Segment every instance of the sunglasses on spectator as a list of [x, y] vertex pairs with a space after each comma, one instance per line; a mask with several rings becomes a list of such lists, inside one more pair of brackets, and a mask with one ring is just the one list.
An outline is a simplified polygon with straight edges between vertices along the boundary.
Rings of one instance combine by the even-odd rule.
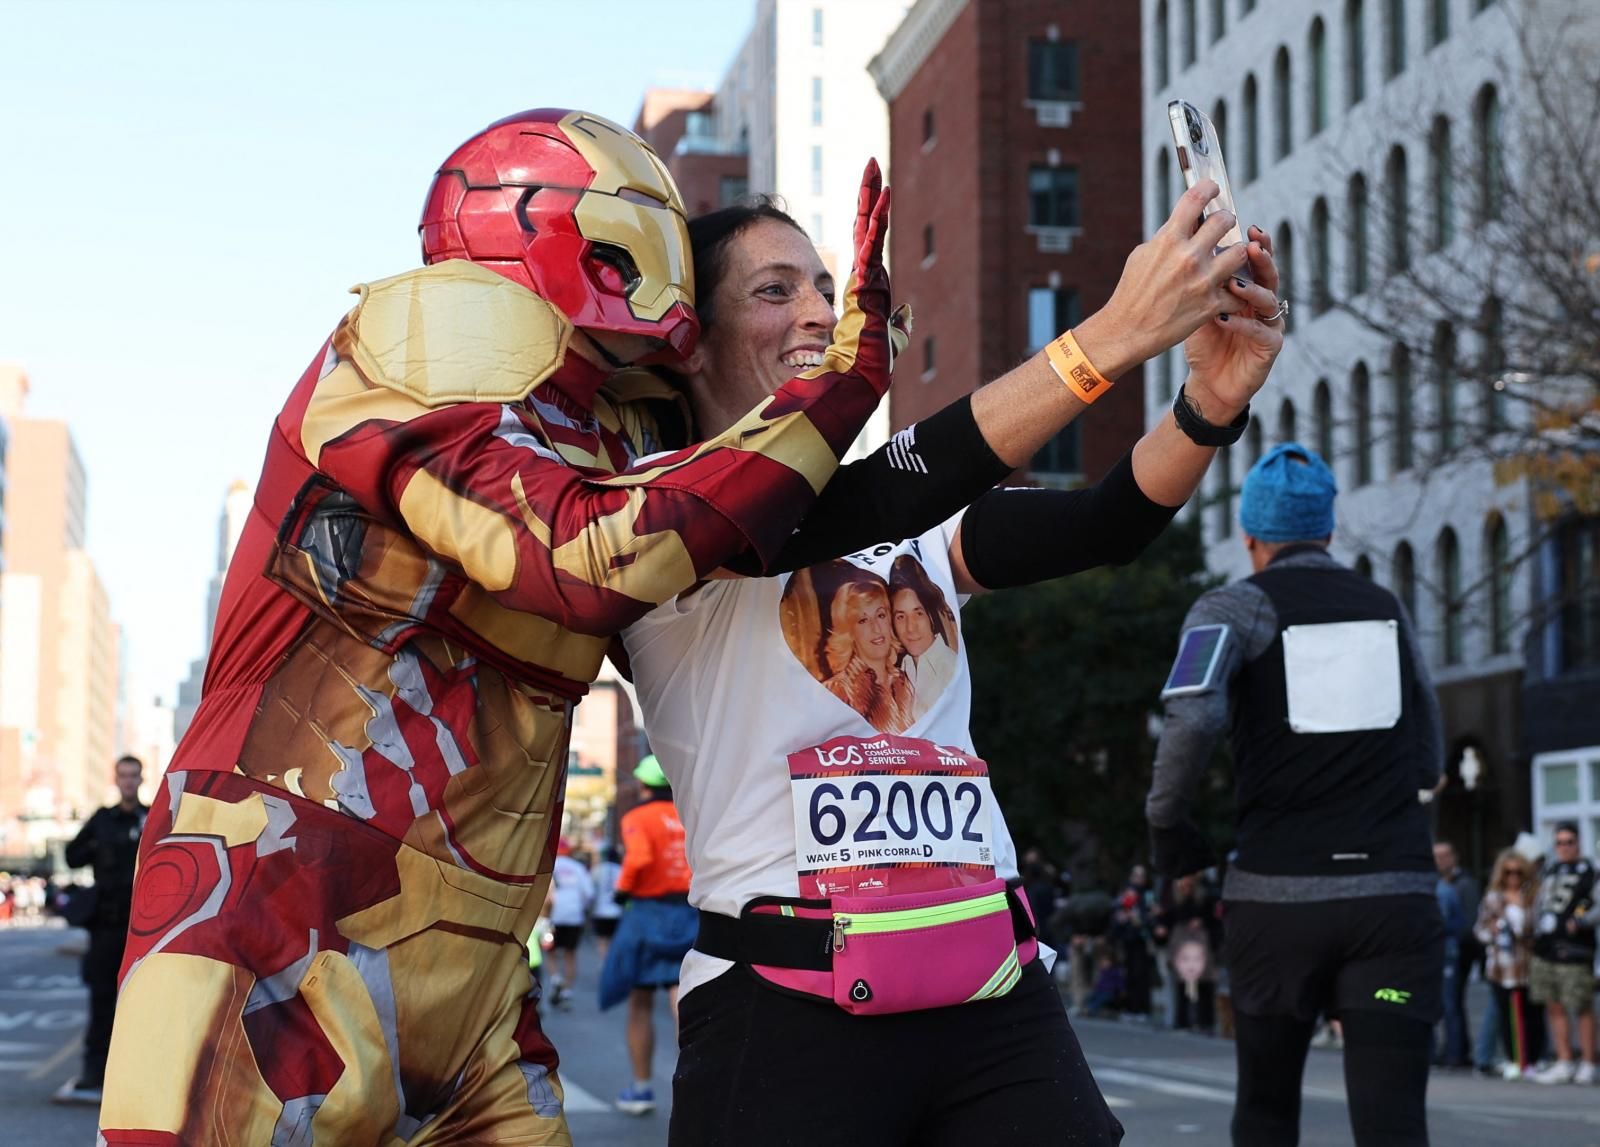
[[1575, 846], [1579, 843], [1576, 837], [1565, 836], [1555, 838], [1555, 844], [1560, 847]]

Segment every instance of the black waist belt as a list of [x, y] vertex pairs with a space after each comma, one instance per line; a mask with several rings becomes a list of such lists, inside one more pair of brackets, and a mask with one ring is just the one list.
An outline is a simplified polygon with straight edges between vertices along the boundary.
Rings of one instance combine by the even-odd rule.
[[[736, 918], [700, 910], [695, 949], [703, 954], [740, 963], [814, 971], [831, 971], [833, 958], [833, 925], [831, 919], [790, 916], [772, 913], [750, 913], [747, 906], [746, 914]], [[1007, 899], [1010, 907], [1015, 937], [1018, 943], [1036, 936], [1036, 930], [1020, 899], [1019, 886], [1008, 884]], [[765, 898], [752, 904], [783, 903], [771, 898]], [[808, 907], [823, 907], [822, 902], [808, 902]]]

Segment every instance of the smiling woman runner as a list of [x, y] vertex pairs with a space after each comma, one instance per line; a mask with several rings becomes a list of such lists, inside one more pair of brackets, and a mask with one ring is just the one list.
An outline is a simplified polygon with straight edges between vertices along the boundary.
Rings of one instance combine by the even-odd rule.
[[[1213, 255], [1215, 220], [1195, 229], [1211, 185], [1188, 192], [1159, 234], [1133, 253], [1111, 302], [1052, 348], [838, 473], [779, 559], [786, 576], [710, 580], [654, 611], [623, 634], [652, 747], [672, 782], [686, 833], [701, 935], [682, 968], [682, 1029], [670, 1142], [687, 1145], [1115, 1144], [1122, 1130], [1101, 1099], [1045, 966], [1017, 884], [1016, 853], [968, 730], [971, 689], [958, 614], [964, 595], [1133, 559], [1194, 490], [1217, 446], [1243, 432], [1246, 408], [1280, 350], [1282, 325], [1253, 318], [1274, 312], [1277, 275], [1265, 237], [1252, 228], [1250, 248]], [[695, 433], [713, 432], [753, 398], [735, 379], [774, 387], [828, 343], [834, 324], [831, 281], [811, 244], [787, 216], [765, 203], [715, 212], [690, 223], [704, 334], [685, 383]], [[1185, 339], [1192, 368], [1181, 419], [1168, 415], [1098, 484], [1076, 492], [984, 490], [1023, 462], [1125, 369]], [[1248, 256], [1254, 284], [1233, 277]]]

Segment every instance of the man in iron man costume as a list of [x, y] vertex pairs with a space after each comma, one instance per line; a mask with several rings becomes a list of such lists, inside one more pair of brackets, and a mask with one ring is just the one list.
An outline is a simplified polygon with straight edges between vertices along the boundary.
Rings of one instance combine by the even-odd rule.
[[856, 268], [837, 335], [822, 365], [792, 380], [719, 438], [660, 455], [642, 419], [605, 385], [620, 365], [691, 349], [697, 333], [683, 206], [661, 161], [632, 133], [594, 115], [545, 109], [508, 117], [466, 142], [438, 171], [421, 222], [425, 268], [369, 284], [294, 389], [274, 426], [250, 519], [228, 573], [200, 708], [166, 775], [145, 832], [100, 1125], [106, 1145], [569, 1144], [554, 1050], [541, 1031], [523, 944], [543, 903], [557, 844], [571, 714], [618, 630], [733, 559], [763, 566], [789, 536], [888, 385], [887, 284], [881, 258], [889, 198], [870, 166], [858, 206]]

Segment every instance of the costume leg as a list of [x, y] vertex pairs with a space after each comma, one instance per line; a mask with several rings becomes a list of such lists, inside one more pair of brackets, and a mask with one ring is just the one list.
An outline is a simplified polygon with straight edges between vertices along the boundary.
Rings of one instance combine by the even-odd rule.
[[1303, 1071], [1315, 1023], [1288, 1017], [1267, 1017], [1236, 1011], [1237, 1096], [1232, 1125], [1234, 1147], [1294, 1147], [1298, 1142]]

